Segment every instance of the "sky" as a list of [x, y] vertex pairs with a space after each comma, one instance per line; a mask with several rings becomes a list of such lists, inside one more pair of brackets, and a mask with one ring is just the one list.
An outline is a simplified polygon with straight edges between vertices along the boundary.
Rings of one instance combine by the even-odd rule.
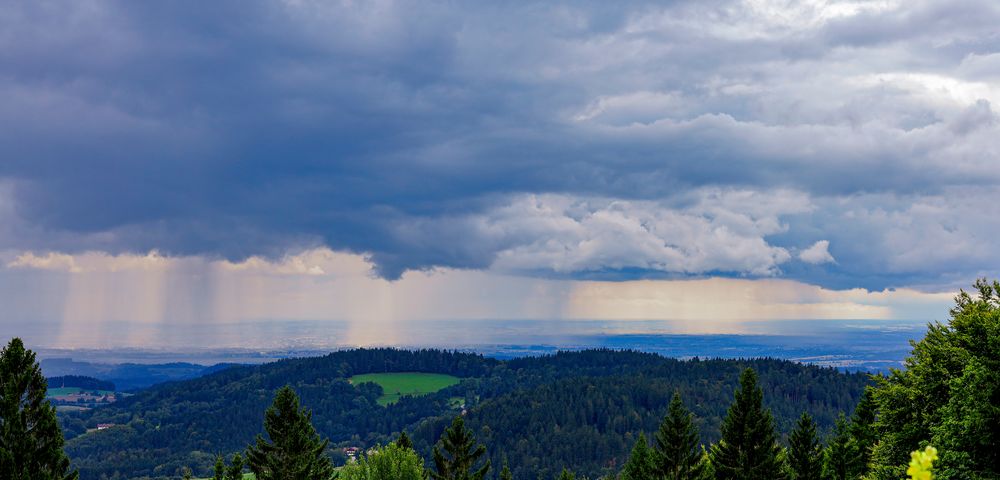
[[[146, 2], [83, 0], [75, 2], [14, 2], [0, 9], [0, 303], [0, 329], [16, 332], [26, 322], [55, 322], [68, 332], [113, 321], [162, 324], [280, 319], [348, 320], [360, 326], [438, 319], [659, 319], [677, 321], [695, 331], [728, 331], [731, 321], [761, 319], [943, 319], [957, 289], [1000, 272], [1000, 121], [1000, 4], [989, 0], [741, 0], [585, 2], [284, 1]], [[75, 346], [73, 334], [58, 343]]]

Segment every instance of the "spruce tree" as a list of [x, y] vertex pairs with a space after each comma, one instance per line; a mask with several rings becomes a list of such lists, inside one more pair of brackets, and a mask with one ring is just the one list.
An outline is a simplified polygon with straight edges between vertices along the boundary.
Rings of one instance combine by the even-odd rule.
[[827, 480], [854, 480], [860, 477], [858, 457], [859, 452], [849, 432], [850, 426], [842, 413], [836, 422], [834, 434], [824, 452], [823, 478]]
[[405, 431], [402, 431], [399, 436], [395, 442], [396, 445], [403, 449], [413, 449], [413, 445], [412, 442], [408, 436]]
[[646, 437], [644, 433], [640, 433], [627, 461], [624, 466], [620, 476], [621, 480], [646, 480], [656, 478], [657, 474], [653, 450], [649, 448]]
[[234, 456], [229, 467], [227, 468], [226, 473], [225, 480], [242, 480], [243, 476], [244, 464], [244, 460], [242, 456], [238, 453], [234, 455]]
[[740, 386], [721, 426], [721, 441], [712, 447], [712, 462], [718, 480], [776, 480], [786, 478], [780, 456], [781, 449], [776, 440], [773, 418], [769, 410], [763, 407], [763, 394], [757, 383], [757, 374], [749, 367], [740, 376]]
[[795, 428], [789, 436], [789, 450], [788, 455], [792, 480], [816, 480], [821, 477], [823, 461], [823, 452], [817, 437], [816, 426], [811, 416], [804, 411]]
[[576, 475], [571, 472], [565, 468], [563, 468], [559, 476], [558, 475], [558, 480], [576, 480]]
[[706, 466], [702, 460], [702, 453], [698, 446], [699, 440], [698, 430], [693, 421], [693, 416], [683, 405], [679, 393], [675, 392], [670, 403], [667, 415], [661, 423], [658, 431], [655, 436], [655, 451], [653, 458], [659, 477], [668, 480], [685, 480], [702, 478], [706, 470]]
[[299, 398], [290, 387], [286, 386], [278, 391], [272, 404], [265, 413], [264, 426], [270, 441], [265, 440], [263, 436], [258, 435], [255, 444], [248, 447], [247, 456], [249, 467], [258, 480], [329, 480], [336, 476], [331, 460], [324, 454], [328, 441], [322, 439], [311, 423], [311, 413], [299, 407]]
[[225, 480], [225, 464], [222, 456], [217, 454], [216, 459], [214, 466], [214, 471], [213, 480]]
[[475, 466], [486, 452], [486, 447], [482, 445], [476, 445], [476, 441], [471, 431], [466, 428], [462, 416], [456, 416], [451, 425], [443, 434], [439, 442], [440, 447], [436, 445], [433, 450], [433, 459], [436, 471], [429, 472], [434, 480], [483, 480], [490, 467], [490, 462], [488, 458], [479, 468]]
[[856, 408], [849, 427], [849, 433], [857, 451], [856, 463], [856, 469], [859, 475], [864, 475], [868, 473], [872, 450], [878, 439], [878, 433], [875, 428], [875, 424], [877, 417], [877, 406], [874, 399], [874, 388], [868, 387], [864, 392]]
[[504, 458], [503, 467], [499, 475], [499, 480], [513, 480], [513, 476], [510, 470], [506, 460]]
[[63, 451], [64, 439], [56, 418], [55, 409], [45, 398], [47, 390], [46, 382], [34, 353], [26, 349], [19, 338], [13, 338], [0, 353], [0, 478], [7, 480], [76, 480], [79, 472], [70, 471], [68, 458]]

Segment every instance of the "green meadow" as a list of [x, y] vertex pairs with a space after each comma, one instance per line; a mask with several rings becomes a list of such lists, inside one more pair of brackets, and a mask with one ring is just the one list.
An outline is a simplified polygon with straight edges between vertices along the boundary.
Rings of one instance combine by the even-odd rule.
[[[58, 388], [48, 388], [45, 396], [50, 397], [63, 396], [82, 392], [89, 393], [95, 392], [95, 390], [81, 388], [77, 387], [62, 387]], [[113, 394], [115, 392], [103, 390], [96, 390], [101, 395]]]
[[418, 396], [433, 393], [445, 388], [459, 383], [460, 379], [451, 375], [415, 372], [401, 372], [397, 373], [382, 373], [357, 375], [350, 378], [351, 383], [357, 385], [361, 383], [372, 382], [380, 385], [383, 389], [383, 394], [378, 400], [378, 404], [384, 406], [391, 404], [399, 400], [404, 395]]

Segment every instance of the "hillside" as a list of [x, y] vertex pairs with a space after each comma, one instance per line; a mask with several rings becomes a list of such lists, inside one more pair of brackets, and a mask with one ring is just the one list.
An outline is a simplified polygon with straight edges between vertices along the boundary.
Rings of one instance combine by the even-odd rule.
[[[231, 368], [202, 378], [156, 386], [107, 408], [63, 417], [67, 432], [81, 432], [100, 423], [113, 423], [115, 427], [72, 437], [66, 447], [83, 479], [173, 477], [185, 466], [194, 467], [196, 474], [206, 474], [215, 454], [242, 450], [261, 429], [261, 417], [276, 388], [289, 384], [313, 412], [313, 424], [338, 447], [353, 446], [364, 447], [387, 441], [403, 428], [413, 433], [415, 444], [425, 455], [448, 419], [457, 413], [451, 397], [467, 398], [469, 420], [498, 460], [501, 450], [523, 476], [552, 470], [555, 466], [573, 464], [579, 473], [595, 474], [621, 461], [635, 431], [653, 429], [675, 388], [680, 390], [700, 419], [704, 440], [717, 439], [719, 419], [730, 401], [739, 371], [749, 364], [760, 372], [762, 386], [783, 435], [803, 409], [813, 414], [822, 429], [829, 429], [837, 411], [851, 411], [868, 379], [864, 376], [776, 360], [735, 361], [731, 360], [681, 361], [638, 352], [598, 350], [506, 361], [491, 360], [477, 355], [432, 350], [410, 351], [379, 349], [336, 352], [322, 357], [287, 360], [260, 366]], [[373, 383], [350, 384], [347, 379], [360, 373], [417, 372], [445, 374], [463, 379], [460, 383], [423, 396], [403, 398], [387, 407], [378, 405], [384, 391]], [[544, 455], [528, 445], [546, 445]], [[344, 461], [337, 448], [334, 460]]]

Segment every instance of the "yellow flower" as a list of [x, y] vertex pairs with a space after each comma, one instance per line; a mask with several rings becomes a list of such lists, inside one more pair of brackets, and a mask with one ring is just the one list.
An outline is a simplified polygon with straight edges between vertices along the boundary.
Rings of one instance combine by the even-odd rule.
[[928, 446], [922, 451], [915, 451], [911, 453], [911, 461], [907, 473], [912, 480], [932, 480], [932, 462], [938, 459], [938, 452], [933, 446]]

